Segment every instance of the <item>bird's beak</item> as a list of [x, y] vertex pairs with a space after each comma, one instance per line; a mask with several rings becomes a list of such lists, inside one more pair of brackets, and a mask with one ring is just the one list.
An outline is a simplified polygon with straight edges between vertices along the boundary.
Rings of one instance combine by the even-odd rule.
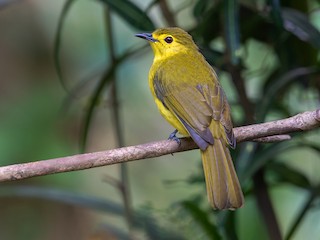
[[153, 38], [151, 33], [138, 33], [140, 34], [135, 34], [135, 36], [146, 40], [152, 42], [157, 42], [158, 40], [154, 38]]

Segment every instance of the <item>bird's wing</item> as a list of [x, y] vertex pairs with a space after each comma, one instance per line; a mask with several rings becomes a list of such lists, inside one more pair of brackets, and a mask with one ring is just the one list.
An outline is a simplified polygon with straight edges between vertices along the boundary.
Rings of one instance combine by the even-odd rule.
[[183, 83], [175, 81], [171, 81], [160, 79], [156, 76], [153, 82], [156, 95], [169, 110], [174, 113], [190, 134], [191, 136], [201, 149], [206, 149], [206, 147], [214, 142], [214, 137], [219, 137], [213, 135], [209, 128], [209, 126], [213, 120], [222, 123], [220, 125], [224, 127], [229, 144], [233, 142], [232, 125], [230, 117], [228, 115], [230, 111], [223, 92], [219, 84], [212, 81], [201, 84], [193, 85], [189, 83]]

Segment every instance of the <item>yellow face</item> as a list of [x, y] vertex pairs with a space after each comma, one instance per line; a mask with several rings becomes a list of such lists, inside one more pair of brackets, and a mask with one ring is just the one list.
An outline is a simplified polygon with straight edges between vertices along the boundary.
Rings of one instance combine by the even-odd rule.
[[154, 60], [162, 59], [174, 55], [178, 53], [185, 52], [192, 50], [198, 50], [197, 46], [196, 46], [191, 37], [188, 33], [183, 30], [179, 28], [166, 28], [162, 29], [159, 29], [153, 32], [152, 34], [148, 33], [136, 34], [136, 36], [144, 39], [148, 40], [154, 52], [155, 58]]
[[151, 34], [155, 40], [158, 40], [154, 42], [150, 42], [150, 44], [154, 52], [155, 57], [155, 61], [158, 58], [162, 58], [171, 56], [175, 54], [186, 50], [185, 46], [179, 43], [178, 39], [172, 35], [170, 34], [162, 34], [158, 35], [155, 33]]

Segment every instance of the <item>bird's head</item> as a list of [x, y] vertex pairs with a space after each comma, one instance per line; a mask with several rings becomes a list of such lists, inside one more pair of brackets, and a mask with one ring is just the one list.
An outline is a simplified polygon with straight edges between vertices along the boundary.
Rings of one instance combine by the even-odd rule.
[[158, 58], [162, 58], [169, 57], [178, 53], [191, 51], [198, 50], [198, 48], [194, 42], [191, 36], [185, 31], [179, 28], [163, 28], [155, 30], [153, 33], [144, 33], [136, 34], [135, 36], [145, 39], [149, 42], [153, 50], [155, 55], [155, 59]]

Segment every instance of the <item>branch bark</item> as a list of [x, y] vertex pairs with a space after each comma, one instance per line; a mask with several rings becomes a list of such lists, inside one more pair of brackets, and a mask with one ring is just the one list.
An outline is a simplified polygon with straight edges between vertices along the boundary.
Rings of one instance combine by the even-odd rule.
[[[82, 154], [52, 159], [0, 167], [0, 182], [18, 180], [32, 177], [64, 172], [80, 170], [109, 165], [142, 159], [151, 158], [198, 148], [191, 138], [182, 138], [179, 146], [175, 141], [167, 140], [126, 147], [110, 150], [98, 152]], [[238, 143], [246, 141], [257, 141], [270, 142], [288, 139], [282, 134], [311, 130], [320, 127], [320, 109], [317, 110], [301, 113], [292, 117], [280, 120], [264, 123], [234, 128], [234, 132]]]

